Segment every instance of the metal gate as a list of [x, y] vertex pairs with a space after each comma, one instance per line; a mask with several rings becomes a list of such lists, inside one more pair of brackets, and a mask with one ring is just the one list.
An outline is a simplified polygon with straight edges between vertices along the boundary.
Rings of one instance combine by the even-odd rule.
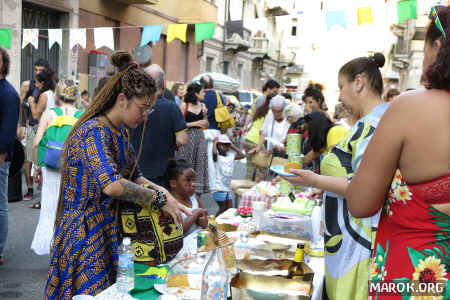
[[25, 2], [23, 2], [22, 15], [22, 24], [23, 28], [39, 28], [39, 45], [37, 50], [30, 44], [25, 47], [22, 51], [21, 78], [21, 81], [29, 80], [34, 77], [34, 63], [38, 58], [43, 58], [48, 60], [52, 69], [58, 73], [60, 54], [60, 46], [56, 43], [49, 51], [48, 46], [48, 28], [60, 28], [60, 20], [62, 12], [55, 11], [44, 7]]

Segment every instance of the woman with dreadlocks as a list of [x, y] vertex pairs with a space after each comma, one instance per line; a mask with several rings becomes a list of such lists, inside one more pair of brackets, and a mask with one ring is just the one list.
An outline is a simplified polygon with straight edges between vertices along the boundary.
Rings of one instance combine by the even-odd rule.
[[[69, 299], [78, 294], [96, 295], [111, 285], [115, 283], [118, 261], [118, 233], [112, 199], [131, 202], [143, 206], [151, 203], [172, 216], [177, 224], [182, 223], [181, 212], [190, 213], [164, 189], [143, 178], [136, 168], [136, 159], [134, 151], [127, 138], [126, 127], [136, 128], [148, 115], [155, 100], [156, 87], [151, 77], [137, 68], [130, 53], [116, 50], [111, 56], [110, 61], [118, 70], [96, 96], [93, 102], [74, 126], [66, 140], [65, 160], [61, 171], [62, 176], [55, 230], [45, 295], [45, 299]], [[143, 188], [143, 184], [149, 184], [153, 189]]]

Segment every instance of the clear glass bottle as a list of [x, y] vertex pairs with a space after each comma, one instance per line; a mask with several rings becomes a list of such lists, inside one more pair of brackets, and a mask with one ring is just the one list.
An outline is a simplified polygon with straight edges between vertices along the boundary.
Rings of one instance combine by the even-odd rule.
[[129, 237], [125, 237], [122, 242], [119, 248], [118, 254], [119, 258], [117, 276], [117, 288], [120, 293], [125, 294], [134, 288], [134, 254], [133, 247], [131, 243], [131, 239]]
[[226, 265], [224, 258], [222, 249], [217, 247], [213, 252], [206, 265], [202, 275], [201, 300], [226, 300], [228, 292], [228, 275]]

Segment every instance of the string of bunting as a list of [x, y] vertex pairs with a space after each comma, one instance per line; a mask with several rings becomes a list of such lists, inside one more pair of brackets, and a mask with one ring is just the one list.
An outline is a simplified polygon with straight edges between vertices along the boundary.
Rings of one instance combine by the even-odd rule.
[[[113, 29], [142, 29], [141, 40], [140, 45], [142, 46], [152, 42], [156, 43], [160, 40], [162, 31], [163, 25], [151, 25], [147, 26], [131, 26], [109, 27], [81, 28], [64, 28], [48, 29], [48, 37], [49, 41], [48, 46], [50, 50], [55, 43], [62, 47], [62, 33], [65, 29], [69, 31], [69, 45], [71, 49], [77, 44], [86, 49], [86, 34], [87, 30], [93, 30], [94, 36], [94, 44], [96, 49], [100, 48], [104, 46], [114, 50], [114, 38]], [[195, 41], [199, 43], [206, 39], [211, 39], [214, 35], [216, 22], [204, 22], [195, 24]], [[169, 24], [167, 28], [167, 39], [168, 43], [177, 38], [186, 44], [187, 39], [186, 37], [188, 24]], [[39, 41], [39, 28], [26, 28], [22, 30], [22, 49], [30, 44], [36, 49], [38, 49]], [[0, 45], [10, 49], [11, 45], [12, 30], [9, 28], [0, 28]]]
[[[140, 46], [144, 46], [150, 42], [156, 43], [160, 40], [163, 28], [163, 25], [150, 25], [146, 26], [131, 26], [109, 27], [87, 28], [72, 28], [48, 29], [49, 42], [48, 46], [50, 50], [54, 44], [62, 45], [62, 30], [70, 30], [70, 49], [77, 44], [86, 49], [86, 30], [93, 30], [94, 34], [95, 49], [104, 46], [114, 50], [114, 40], [113, 29], [142, 28]], [[324, 15], [326, 24], [326, 30], [330, 32], [335, 26], [339, 26], [346, 30], [348, 26], [348, 16], [347, 11], [345, 8], [326, 11]], [[417, 0], [397, 0], [396, 6], [397, 10], [397, 20], [399, 24], [403, 23], [406, 19], [417, 19]], [[195, 42], [199, 43], [206, 39], [213, 39], [216, 22], [195, 23]], [[186, 36], [188, 24], [169, 24], [167, 28], [167, 42], [169, 43], [176, 38], [186, 43]], [[33, 45], [37, 50], [38, 46], [39, 29], [33, 28], [28, 28], [22, 30], [22, 48], [24, 48], [29, 44]], [[357, 7], [356, 16], [358, 26], [362, 26], [364, 23], [373, 24], [373, 11], [371, 6]], [[12, 32], [10, 28], [0, 28], [0, 45], [10, 49]], [[267, 23], [267, 18], [256, 18], [245, 23], [259, 26]], [[303, 15], [304, 12], [298, 12], [297, 15]]]

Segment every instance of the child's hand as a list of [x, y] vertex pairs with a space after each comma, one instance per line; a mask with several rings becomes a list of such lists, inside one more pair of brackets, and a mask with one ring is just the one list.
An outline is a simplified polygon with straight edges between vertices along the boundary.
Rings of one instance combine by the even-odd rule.
[[202, 228], [206, 228], [208, 225], [208, 214], [207, 210], [203, 209], [199, 209], [201, 210], [201, 214], [199, 216], [196, 221], [197, 225], [201, 226]]

